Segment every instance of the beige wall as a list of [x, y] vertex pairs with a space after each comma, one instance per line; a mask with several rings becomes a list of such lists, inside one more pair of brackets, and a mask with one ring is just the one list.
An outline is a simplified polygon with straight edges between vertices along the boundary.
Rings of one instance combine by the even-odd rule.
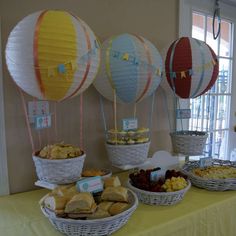
[[[1, 4], [0, 11], [2, 30], [2, 45], [4, 50], [7, 38], [11, 30], [16, 24], [20, 20], [25, 16], [33, 12], [43, 9], [61, 9], [70, 11], [76, 14], [86, 22], [95, 32], [101, 41], [112, 35], [127, 32], [139, 34], [150, 40], [161, 51], [172, 41], [177, 38], [178, 8], [177, 10], [178, 1], [168, 0], [77, 0], [42, 0], [38, 1], [32, 0], [4, 0]], [[3, 58], [3, 74], [5, 106], [6, 132], [10, 187], [11, 193], [30, 190], [34, 188], [35, 172], [31, 156], [31, 149], [24, 118], [24, 115], [19, 93], [11, 79], [5, 65], [5, 58]], [[87, 153], [86, 166], [110, 167], [104, 146], [102, 121], [99, 107], [98, 94], [92, 85], [85, 93], [84, 98], [84, 135], [85, 149]], [[58, 105], [58, 118], [59, 134], [60, 140], [77, 144], [79, 143], [79, 97], [78, 97]], [[158, 88], [156, 95], [156, 101], [153, 119], [152, 142], [150, 154], [159, 149], [171, 150], [171, 146], [169, 136], [169, 130], [168, 119], [161, 88]], [[138, 105], [138, 113], [141, 125], [146, 125], [147, 121], [148, 107], [150, 103], [150, 98]], [[129, 115], [129, 107], [118, 106], [118, 114], [120, 118]], [[52, 141], [52, 131], [47, 132], [45, 130], [42, 135], [43, 142]], [[105, 108], [110, 121], [112, 116], [111, 103], [105, 101]], [[170, 95], [169, 104], [169, 109], [171, 109], [172, 100]], [[37, 136], [35, 135], [33, 140], [37, 141]], [[30, 97], [25, 98], [32, 100]]]

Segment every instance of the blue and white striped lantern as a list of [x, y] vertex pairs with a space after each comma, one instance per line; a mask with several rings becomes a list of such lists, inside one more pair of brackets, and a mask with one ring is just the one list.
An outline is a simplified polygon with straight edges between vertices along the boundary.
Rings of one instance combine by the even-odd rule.
[[154, 45], [146, 39], [140, 36], [131, 34], [123, 34], [117, 36], [111, 37], [102, 44], [102, 62], [100, 71], [94, 83], [95, 88], [106, 98], [112, 101], [114, 100], [114, 93], [115, 91], [117, 103], [136, 103], [149, 96], [155, 91], [161, 82], [162, 68], [163, 66], [160, 54]]

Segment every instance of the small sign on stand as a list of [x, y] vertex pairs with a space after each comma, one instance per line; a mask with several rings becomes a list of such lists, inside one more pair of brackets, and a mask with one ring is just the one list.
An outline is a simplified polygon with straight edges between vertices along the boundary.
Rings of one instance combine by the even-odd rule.
[[124, 131], [132, 130], [136, 130], [138, 127], [138, 120], [135, 118], [125, 118], [127, 119], [122, 119], [122, 126]]
[[42, 129], [51, 127], [51, 115], [45, 115], [43, 116], [36, 116], [35, 119], [35, 129]]
[[212, 157], [206, 157], [204, 158], [200, 158], [199, 163], [200, 168], [204, 168], [212, 165]]
[[191, 117], [191, 109], [177, 109], [176, 112], [176, 118], [179, 119], [190, 119]]
[[29, 101], [28, 104], [28, 114], [30, 123], [34, 125], [34, 128], [38, 130], [47, 128], [51, 127], [52, 123], [51, 115], [49, 111], [49, 102], [47, 101]]

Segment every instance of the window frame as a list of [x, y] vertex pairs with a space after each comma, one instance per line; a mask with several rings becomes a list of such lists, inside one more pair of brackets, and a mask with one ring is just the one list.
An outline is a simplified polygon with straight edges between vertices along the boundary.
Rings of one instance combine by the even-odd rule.
[[[191, 37], [192, 31], [192, 12], [201, 12], [205, 14], [213, 14], [215, 2], [214, 0], [179, 0], [179, 37], [188, 36], [186, 37]], [[233, 57], [234, 59], [232, 63], [232, 91], [229, 120], [228, 148], [228, 153], [225, 159], [229, 159], [229, 155], [232, 150], [236, 147], [236, 134], [234, 131], [234, 127], [236, 124], [236, 82], [234, 78], [236, 78], [236, 58], [235, 60], [236, 52], [236, 28], [235, 26], [233, 38], [234, 40]], [[236, 5], [234, 6], [230, 5], [220, 2], [221, 17], [232, 22], [236, 25], [236, 17], [235, 13], [236, 9]], [[188, 120], [183, 120], [181, 125], [179, 120], [176, 120], [176, 126], [178, 130], [182, 125], [184, 129], [188, 129]], [[185, 101], [180, 99], [181, 108], [190, 108], [190, 100]]]
[[6, 144], [5, 125], [5, 120], [4, 101], [4, 97], [3, 93], [4, 91], [3, 86], [2, 57], [2, 48], [1, 29], [1, 17], [0, 19], [0, 67], [0, 196], [3, 195], [7, 195], [10, 193], [9, 190], [8, 168], [7, 161], [7, 153]]

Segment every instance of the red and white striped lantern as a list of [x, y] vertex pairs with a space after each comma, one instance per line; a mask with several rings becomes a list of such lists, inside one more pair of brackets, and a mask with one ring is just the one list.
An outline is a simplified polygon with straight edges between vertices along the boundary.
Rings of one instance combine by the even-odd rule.
[[172, 43], [168, 50], [166, 57], [165, 63], [166, 77], [169, 84], [175, 94], [182, 98], [194, 98], [199, 96], [207, 92], [214, 84], [218, 76], [219, 70], [219, 65], [218, 60], [216, 55], [209, 45], [202, 41], [193, 38], [187, 37], [182, 37]]

